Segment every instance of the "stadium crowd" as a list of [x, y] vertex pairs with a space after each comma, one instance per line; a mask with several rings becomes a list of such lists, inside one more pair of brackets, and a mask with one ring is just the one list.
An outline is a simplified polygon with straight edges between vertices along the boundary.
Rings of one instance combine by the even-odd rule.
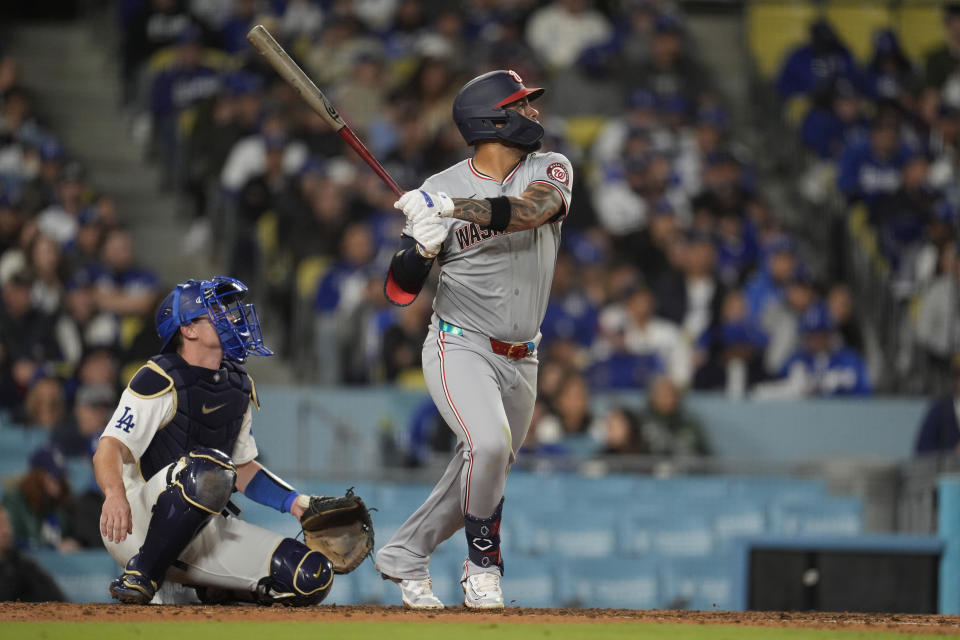
[[[430, 313], [427, 292], [405, 310], [388, 305], [381, 292], [387, 263], [398, 245], [401, 221], [391, 192], [259, 57], [244, 39], [250, 26], [263, 22], [294, 55], [399, 183], [410, 189], [469, 153], [450, 118], [451, 101], [464, 81], [489, 68], [513, 68], [529, 85], [548, 88], [538, 107], [546, 132], [543, 148], [563, 152], [575, 163], [574, 194], [542, 333], [539, 402], [528, 446], [541, 452], [704, 455], [710, 448], [682, 401], [687, 389], [723, 391], [736, 399], [868, 394], [873, 391], [863, 332], [847, 281], [812, 270], [766, 194], [745, 146], [737, 142], [727, 108], [702, 65], [682, 13], [671, 1], [473, 0], [456, 6], [435, 0], [121, 0], [119, 10], [122, 95], [133, 133], [148, 139], [148, 156], [160, 169], [161, 187], [180, 194], [187, 251], [214, 251], [226, 272], [252, 285], [275, 349], [293, 361], [305, 379], [323, 384], [418, 384], [420, 350]], [[19, 425], [48, 430], [59, 451], [85, 456], [130, 369], [155, 351], [152, 314], [162, 287], [147, 265], [137, 264], [129, 230], [109, 193], [100, 192], [41, 118], [13, 57], [0, 55], [0, 403]], [[949, 13], [946, 48], [931, 57], [926, 78], [898, 51], [893, 34], [879, 34], [876, 62], [860, 70], [829, 28], [814, 26], [811, 45], [790, 58], [777, 85], [784, 98], [805, 93], [814, 105], [798, 133], [820, 160], [837, 165], [836, 189], [867, 204], [885, 255], [898, 272], [924, 288], [920, 336], [937, 343], [942, 358], [960, 348], [960, 323], [955, 323], [958, 291], [956, 157], [960, 81], [950, 71], [960, 49], [960, 16]], [[650, 397], [643, 415], [621, 408], [603, 417], [590, 415], [591, 393], [633, 389]], [[415, 465], [435, 430], [413, 426], [407, 451]], [[37, 464], [55, 479], [59, 469], [38, 451]], [[36, 473], [35, 484], [55, 485]]]

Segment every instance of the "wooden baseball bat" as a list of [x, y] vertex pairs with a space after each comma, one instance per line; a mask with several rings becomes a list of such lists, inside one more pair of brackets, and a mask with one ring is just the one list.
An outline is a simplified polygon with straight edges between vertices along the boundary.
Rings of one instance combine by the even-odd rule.
[[296, 89], [303, 100], [317, 113], [346, 141], [397, 196], [401, 196], [404, 192], [346, 123], [323, 93], [275, 39], [263, 25], [256, 25], [247, 33], [247, 38], [286, 82]]

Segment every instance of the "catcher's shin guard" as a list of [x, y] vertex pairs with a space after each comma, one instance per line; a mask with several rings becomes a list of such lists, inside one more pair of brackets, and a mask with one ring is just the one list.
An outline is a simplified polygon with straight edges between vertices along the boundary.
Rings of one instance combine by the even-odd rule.
[[303, 544], [291, 538], [285, 538], [280, 543], [272, 555], [270, 563], [270, 576], [261, 581], [269, 601], [276, 602], [289, 606], [309, 606], [321, 602], [329, 592], [334, 578], [334, 572], [330, 562], [322, 553], [310, 549]]
[[[123, 584], [129, 582], [141, 587], [152, 585], [154, 592], [162, 583], [167, 569], [212, 515], [218, 514], [225, 508], [233, 489], [236, 477], [236, 467], [227, 455], [215, 449], [199, 449], [183, 457], [172, 470], [173, 476], [169, 485], [157, 498], [144, 541], [137, 554], [128, 561], [123, 576], [118, 580]], [[131, 601], [121, 597], [114, 593], [114, 597], [126, 601]], [[147, 602], [151, 599], [154, 593], [150, 593]], [[116, 590], [111, 585], [111, 594]], [[147, 589], [140, 589], [146, 595]]]
[[484, 568], [494, 566], [498, 567], [502, 576], [504, 569], [500, 548], [500, 530], [503, 504], [504, 500], [502, 497], [491, 517], [480, 519], [469, 514], [465, 514], [465, 530], [468, 546], [468, 553], [470, 561], [477, 566]]

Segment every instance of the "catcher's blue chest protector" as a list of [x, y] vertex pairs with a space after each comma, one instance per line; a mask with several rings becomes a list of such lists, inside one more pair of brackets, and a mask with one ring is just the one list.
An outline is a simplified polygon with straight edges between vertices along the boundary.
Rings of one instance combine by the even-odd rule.
[[161, 383], [169, 388], [171, 381], [176, 395], [176, 411], [171, 422], [159, 429], [141, 458], [140, 465], [142, 477], [148, 479], [159, 470], [190, 452], [200, 448], [212, 448], [231, 454], [239, 434], [243, 417], [253, 397], [253, 390], [250, 378], [239, 364], [224, 360], [221, 370], [215, 371], [189, 365], [176, 353], [157, 356], [151, 359], [166, 373], [168, 379], [160, 380], [163, 376], [153, 368], [143, 367], [130, 383], [130, 389], [139, 395], [146, 396], [157, 394]]

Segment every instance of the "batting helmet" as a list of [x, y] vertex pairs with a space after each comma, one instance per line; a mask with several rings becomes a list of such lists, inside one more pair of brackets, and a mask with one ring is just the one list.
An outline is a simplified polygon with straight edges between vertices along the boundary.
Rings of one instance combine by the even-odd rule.
[[523, 98], [534, 100], [544, 94], [544, 89], [525, 87], [519, 75], [511, 70], [497, 70], [478, 76], [466, 84], [458, 93], [453, 104], [453, 118], [468, 145], [480, 140], [501, 140], [534, 150], [539, 147], [544, 130], [539, 123], [513, 110], [503, 108], [507, 105]]
[[240, 304], [249, 289], [237, 279], [224, 276], [216, 276], [209, 280], [191, 280], [178, 284], [164, 299], [159, 306], [155, 317], [158, 334], [162, 341], [162, 351], [168, 351], [171, 341], [180, 328], [204, 316], [208, 317], [218, 333], [224, 354], [227, 359], [243, 362], [248, 355], [268, 356], [274, 353], [264, 345], [259, 321], [254, 304]]

